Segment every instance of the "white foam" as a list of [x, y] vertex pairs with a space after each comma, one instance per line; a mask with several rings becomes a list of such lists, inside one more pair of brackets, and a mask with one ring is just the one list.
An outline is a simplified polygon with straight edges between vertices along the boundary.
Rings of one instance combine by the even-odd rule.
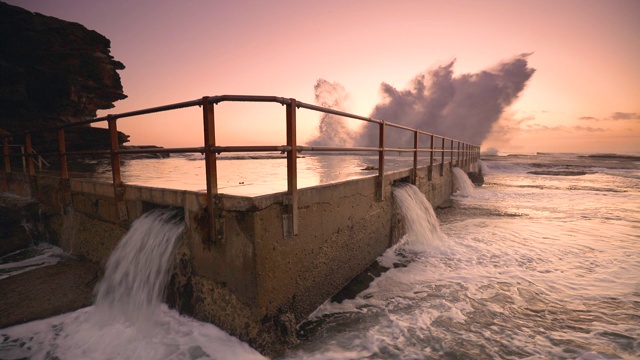
[[456, 186], [457, 190], [456, 195], [467, 197], [471, 196], [473, 192], [475, 187], [465, 172], [461, 168], [453, 167], [454, 182]]
[[416, 252], [435, 251], [441, 249], [444, 235], [440, 230], [438, 221], [431, 205], [424, 195], [418, 188], [410, 184], [402, 184], [393, 189], [393, 194], [403, 218], [407, 232], [406, 242], [403, 242], [405, 248]]

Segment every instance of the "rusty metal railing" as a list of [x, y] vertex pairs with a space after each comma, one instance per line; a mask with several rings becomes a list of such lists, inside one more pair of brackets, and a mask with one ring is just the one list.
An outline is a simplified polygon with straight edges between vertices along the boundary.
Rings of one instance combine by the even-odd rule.
[[[436, 154], [440, 155], [440, 176], [444, 175], [445, 154], [449, 153], [449, 158], [453, 166], [454, 156], [458, 166], [465, 166], [479, 159], [480, 147], [463, 141], [439, 135], [374, 118], [366, 117], [298, 101], [292, 98], [269, 96], [231, 95], [209, 97], [156, 107], [110, 115], [54, 127], [32, 130], [27, 132], [2, 135], [4, 170], [5, 174], [12, 174], [11, 163], [10, 140], [18, 136], [23, 136], [26, 149], [22, 155], [28, 165], [27, 173], [34, 184], [36, 173], [33, 158], [35, 154], [32, 143], [32, 134], [38, 133], [55, 132], [57, 137], [57, 151], [52, 153], [41, 153], [37, 156], [57, 156], [60, 162], [60, 176], [63, 202], [70, 203], [68, 155], [108, 155], [111, 161], [112, 181], [119, 218], [122, 222], [128, 220], [127, 209], [124, 200], [125, 189], [120, 170], [120, 156], [130, 154], [200, 153], [205, 155], [207, 210], [211, 242], [222, 241], [222, 221], [221, 208], [218, 194], [217, 155], [221, 153], [246, 152], [267, 152], [272, 151], [285, 152], [287, 161], [287, 191], [283, 202], [286, 206], [286, 213], [283, 218], [284, 237], [296, 236], [298, 231], [297, 153], [303, 151], [332, 152], [374, 152], [378, 154], [378, 168], [377, 183], [379, 200], [384, 200], [384, 192], [385, 152], [413, 152], [413, 160], [411, 182], [416, 185], [419, 153], [429, 152], [429, 166], [428, 179], [432, 180]], [[203, 146], [197, 147], [175, 148], [126, 149], [119, 148], [117, 121], [121, 119], [191, 107], [203, 107]], [[217, 146], [215, 131], [215, 106], [223, 102], [277, 103], [285, 106], [286, 130], [286, 145], [262, 146]], [[297, 144], [296, 133], [296, 111], [300, 108], [323, 113], [378, 124], [378, 147], [367, 147], [303, 146]], [[110, 150], [99, 150], [66, 151], [65, 129], [93, 124], [106, 121], [108, 125]], [[385, 131], [387, 127], [394, 128], [413, 133], [413, 146], [408, 148], [389, 148], [385, 146]], [[420, 147], [419, 140], [420, 135], [426, 136], [430, 139], [428, 148]], [[436, 148], [436, 142], [441, 143]]]

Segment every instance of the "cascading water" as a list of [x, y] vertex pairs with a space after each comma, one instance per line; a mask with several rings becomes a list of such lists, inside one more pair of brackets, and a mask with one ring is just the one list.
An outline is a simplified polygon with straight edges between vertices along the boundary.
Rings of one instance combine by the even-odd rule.
[[422, 192], [414, 185], [402, 183], [393, 189], [393, 194], [404, 220], [408, 238], [405, 247], [411, 250], [420, 252], [437, 250], [441, 248], [445, 235], [441, 232], [437, 218], [431, 205]]
[[465, 197], [469, 197], [473, 192], [475, 187], [465, 172], [461, 168], [454, 167], [453, 169], [454, 181], [456, 186], [458, 190], [456, 194]]
[[164, 210], [152, 210], [133, 222], [130, 229], [120, 241], [108, 260], [104, 277], [95, 290], [97, 296], [95, 304], [96, 314], [101, 320], [106, 321], [119, 317], [134, 322], [143, 321], [151, 317], [161, 303], [169, 268], [177, 241], [184, 228], [183, 224], [176, 222], [176, 213]]

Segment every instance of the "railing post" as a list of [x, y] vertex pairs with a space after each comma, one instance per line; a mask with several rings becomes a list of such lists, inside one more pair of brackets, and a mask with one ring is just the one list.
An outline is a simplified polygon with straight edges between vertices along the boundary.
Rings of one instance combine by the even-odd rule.
[[60, 128], [57, 133], [58, 145], [58, 149], [60, 165], [60, 174], [61, 178], [60, 182], [61, 196], [61, 202], [62, 210], [63, 214], [67, 214], [67, 209], [71, 203], [70, 188], [70, 183], [68, 169], [65, 138], [64, 128]]
[[432, 135], [431, 133], [430, 140], [430, 165], [429, 170], [428, 177], [430, 181], [433, 179], [433, 175], [434, 157], [435, 146], [434, 139], [435, 141], [433, 133]]
[[31, 192], [31, 196], [35, 198], [38, 192], [37, 180], [35, 172], [35, 168], [33, 156], [33, 149], [31, 136], [30, 132], [25, 135], [25, 144], [26, 148], [25, 153], [25, 160], [27, 164], [28, 173], [30, 185]]
[[416, 129], [414, 132], [414, 143], [413, 170], [412, 175], [411, 182], [413, 185], [417, 185], [417, 178], [418, 158], [418, 137], [419, 133]]
[[25, 160], [27, 164], [28, 174], [31, 178], [35, 176], [35, 168], [33, 160], [33, 151], [31, 135], [30, 133], [27, 133], [25, 137], [25, 145], [26, 147]]
[[377, 187], [378, 193], [378, 197], [379, 201], [384, 201], [384, 174], [385, 156], [384, 152], [385, 146], [385, 123], [383, 120], [379, 125], [379, 147], [378, 172]]
[[67, 159], [65, 137], [64, 128], [60, 128], [57, 133], [58, 143], [58, 150], [59, 154], [60, 166], [61, 179], [69, 179]]
[[456, 166], [459, 167], [460, 167], [460, 146], [461, 144], [459, 140], [458, 139], [457, 146], [457, 157]]
[[441, 165], [440, 170], [440, 176], [443, 176], [444, 174], [445, 160], [445, 143], [446, 141], [444, 137], [442, 139]]
[[450, 149], [449, 153], [450, 155], [451, 171], [453, 171], [454, 163], [454, 141], [455, 140], [451, 139], [450, 144]]
[[223, 231], [224, 225], [220, 215], [220, 202], [218, 197], [217, 174], [217, 155], [214, 149], [216, 145], [215, 127], [214, 106], [209, 100], [209, 97], [202, 97], [204, 133], [205, 157], [206, 183], [207, 191], [207, 212], [209, 227], [209, 240], [212, 244], [219, 240], [221, 243], [224, 239], [224, 235]]
[[286, 104], [286, 139], [287, 145], [290, 149], [287, 153], [287, 195], [285, 203], [286, 207], [286, 214], [283, 215], [283, 232], [284, 238], [291, 238], [298, 234], [298, 200], [297, 173], [297, 154], [296, 105], [296, 100], [291, 98], [289, 104]]
[[11, 172], [10, 155], [9, 142], [9, 138], [7, 137], [3, 137], [2, 144], [3, 142], [3, 155], [5, 172], [6, 174], [10, 174]]
[[125, 193], [124, 185], [121, 179], [120, 159], [120, 155], [118, 154], [119, 146], [117, 127], [117, 118], [109, 115], [107, 120], [110, 136], [110, 154], [112, 175], [114, 191], [114, 196], [116, 204], [116, 208], [120, 222], [125, 222], [128, 218], [127, 208], [124, 197]]

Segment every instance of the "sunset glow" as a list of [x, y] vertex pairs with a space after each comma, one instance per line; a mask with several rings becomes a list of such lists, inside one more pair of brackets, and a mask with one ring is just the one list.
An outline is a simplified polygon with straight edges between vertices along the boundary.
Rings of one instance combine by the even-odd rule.
[[[536, 70], [519, 97], [504, 113], [482, 145], [484, 149], [495, 148], [503, 153], [526, 152], [583, 152], [638, 153], [640, 149], [640, 3], [634, 0], [490, 1], [308, 1], [219, 1], [187, 0], [182, 2], [65, 0], [43, 2], [38, 0], [9, 0], [10, 4], [47, 15], [79, 23], [110, 38], [112, 55], [127, 66], [120, 74], [127, 99], [117, 102], [115, 108], [99, 113], [105, 115], [199, 98], [205, 95], [246, 94], [292, 97], [310, 103], [314, 102], [314, 85], [319, 78], [342, 84], [349, 94], [346, 111], [368, 116], [381, 100], [380, 86], [383, 82], [402, 90], [418, 74], [454, 61], [453, 71], [456, 75], [479, 72], [527, 52], [529, 66]], [[223, 145], [284, 144], [284, 108], [277, 104], [222, 104], [216, 108], [218, 144]], [[153, 144], [165, 146], [199, 146], [203, 141], [200, 109], [195, 108], [118, 122], [119, 129], [131, 135], [131, 144]], [[301, 110], [298, 115], [298, 138], [303, 143], [315, 136], [319, 119], [318, 114]]]

